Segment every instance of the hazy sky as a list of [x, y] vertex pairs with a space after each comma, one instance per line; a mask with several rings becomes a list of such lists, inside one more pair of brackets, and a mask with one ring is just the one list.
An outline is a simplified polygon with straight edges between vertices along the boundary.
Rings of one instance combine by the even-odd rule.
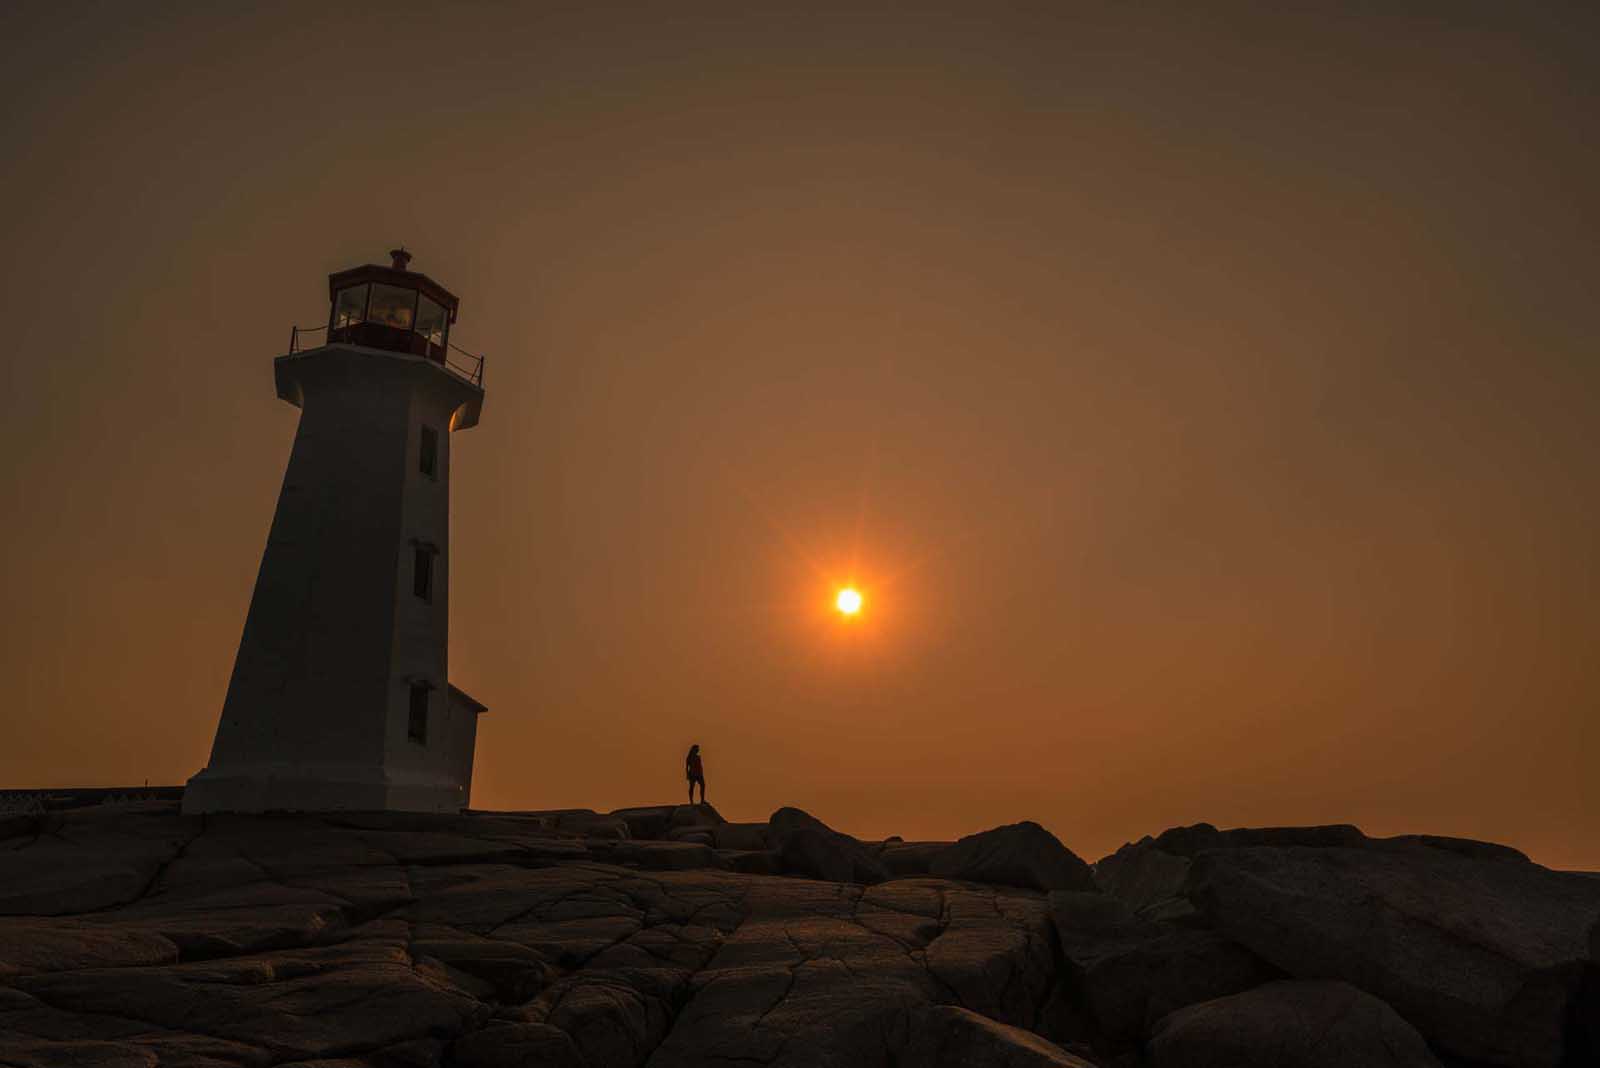
[[[703, 745], [711, 799], [728, 818], [759, 819], [790, 803], [863, 836], [947, 837], [1034, 817], [1089, 859], [1168, 825], [1356, 822], [1372, 834], [1426, 831], [1507, 841], [1556, 866], [1600, 868], [1600, 372], [1595, 341], [1600, 220], [1600, 15], [1592, 4], [1451, 3], [906, 5], [260, 5], [9, 3], [0, 8], [0, 308], [9, 341], [0, 401], [3, 617], [0, 787], [180, 782], [205, 763], [298, 414], [274, 396], [271, 367], [294, 325], [326, 321], [326, 275], [404, 244], [463, 301], [454, 340], [488, 354], [484, 421], [454, 443], [452, 680], [483, 701], [474, 802], [481, 807], [617, 807], [679, 798], [687, 744]], [[827, 611], [836, 581], [855, 576], [869, 603], [848, 627]]]

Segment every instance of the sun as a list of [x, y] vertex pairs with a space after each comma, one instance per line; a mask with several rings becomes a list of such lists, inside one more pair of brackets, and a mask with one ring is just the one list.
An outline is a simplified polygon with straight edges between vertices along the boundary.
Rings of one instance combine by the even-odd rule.
[[855, 616], [861, 611], [863, 604], [863, 597], [859, 591], [851, 587], [839, 589], [835, 599], [835, 607], [842, 614], [846, 616]]

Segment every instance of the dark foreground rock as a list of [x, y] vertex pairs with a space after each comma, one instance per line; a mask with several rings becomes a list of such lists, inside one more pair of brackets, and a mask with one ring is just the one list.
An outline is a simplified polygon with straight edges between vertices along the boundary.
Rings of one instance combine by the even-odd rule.
[[1578, 874], [1550, 871], [1505, 845], [1419, 834], [1376, 840], [1349, 826], [1220, 830], [1202, 823], [1131, 843], [1095, 865], [1096, 880], [1104, 890], [1133, 906], [1141, 918], [1170, 917], [1208, 927], [1294, 978], [1344, 980], [1386, 1001], [1438, 1049], [1475, 1064], [1550, 1066], [1600, 1061], [1596, 955], [1589, 941], [1600, 911], [1600, 885]]
[[1466, 1059], [1499, 1064], [1559, 1066], [1574, 1044], [1587, 972], [1593, 971], [1587, 937], [1600, 911], [1600, 885], [1526, 862], [1474, 858], [1459, 851], [1407, 844], [1380, 848], [1254, 848], [1200, 853], [1183, 891], [1219, 931], [1294, 976], [1342, 978], [1385, 1000], [1441, 1048]]
[[[29, 903], [41, 914], [0, 918], [0, 1064], [28, 1068], [60, 1065], [349, 1068], [535, 1065], [611, 1068], [757, 1062], [781, 1066], [910, 1064], [907, 1044], [931, 1038], [907, 1025], [913, 1014], [960, 1002], [975, 1019], [946, 1027], [934, 1063], [960, 1063], [954, 1050], [994, 1048], [1018, 1065], [1053, 1064], [1051, 1046], [1021, 1030], [1038, 1026], [1056, 969], [1048, 905], [1039, 895], [920, 879], [879, 886], [736, 873], [707, 845], [616, 836], [616, 824], [578, 812], [464, 816], [352, 815], [185, 818], [168, 806], [68, 813], [41, 835], [32, 823], [0, 843], [15, 910]], [[43, 844], [49, 882], [23, 879], [33, 850]], [[106, 870], [135, 870], [108, 895]], [[591, 825], [596, 836], [575, 838], [577, 825]]]
[[591, 845], [591, 852], [596, 858], [611, 863], [648, 870], [688, 870], [730, 867], [709, 845], [687, 841], [630, 841], [617, 842], [609, 848]]
[[1171, 1014], [1157, 1025], [1147, 1056], [1153, 1068], [1432, 1068], [1440, 1066], [1420, 1034], [1384, 1003], [1346, 983], [1331, 981], [1278, 981], [1235, 995], [1194, 1005]]
[[681, 1068], [741, 1059], [780, 1066], [921, 1064], [904, 1052], [914, 1036], [904, 1025], [909, 1013], [958, 1000], [971, 1011], [1015, 1027], [1033, 1027], [1048, 993], [1053, 963], [1044, 901], [923, 879], [868, 887], [793, 880], [763, 880], [750, 886], [747, 917], [693, 981], [693, 993], [676, 1026], [649, 1061], [651, 1068]]
[[901, 1056], [903, 1063], [928, 1068], [970, 1068], [975, 1065], [993, 1068], [1094, 1068], [1091, 1064], [1025, 1030], [1005, 1025], [955, 1006], [939, 1006], [913, 1014], [909, 1022], [909, 1035]]
[[1098, 889], [1089, 866], [1069, 850], [1053, 835], [1036, 823], [1029, 821], [997, 828], [965, 837], [933, 858], [929, 871], [937, 877], [1019, 887], [1048, 892], [1053, 890], [1094, 891]]
[[1134, 1050], [1156, 1021], [1179, 1008], [1248, 990], [1280, 975], [1252, 952], [1214, 932], [1141, 919], [1127, 904], [1107, 894], [1057, 891], [1049, 896], [1053, 921], [1064, 960], [1064, 977], [1091, 1021], [1096, 1044], [1112, 1053]]
[[99, 810], [97, 819], [74, 818], [74, 813], [47, 813], [7, 820], [8, 841], [27, 844], [26, 856], [16, 849], [0, 852], [0, 915], [67, 915], [116, 906], [134, 900], [146, 890], [163, 865], [195, 832], [195, 828], [174, 822], [151, 822], [131, 810]]
[[[1011, 1066], [1320, 1063], [1285, 1038], [1322, 1029], [1345, 1064], [1413, 1064], [1417, 1030], [1464, 1065], [1592, 1064], [1600, 880], [1549, 872], [1499, 847], [1441, 839], [1375, 842], [1341, 831], [1183, 832], [1158, 851], [1186, 868], [1178, 891], [1145, 907], [1085, 887], [1066, 847], [1025, 824], [954, 844], [864, 844], [791, 809], [766, 824], [730, 824], [705, 806], [664, 806], [611, 813], [342, 814], [183, 818], [172, 804], [51, 812], [0, 826], [0, 1022], [0, 1065], [11, 1068], [75, 1065], [184, 1068], [480, 1068], [507, 1064], [589, 1068]], [[1337, 983], [1279, 983], [1282, 978], [1346, 979], [1363, 994]], [[911, 874], [925, 867], [961, 873], [956, 879]]]

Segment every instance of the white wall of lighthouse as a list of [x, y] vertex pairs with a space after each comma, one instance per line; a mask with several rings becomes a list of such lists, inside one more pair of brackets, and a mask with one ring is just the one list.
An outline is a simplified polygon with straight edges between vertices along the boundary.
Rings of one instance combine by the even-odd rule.
[[[336, 341], [274, 361], [278, 395], [302, 410], [208, 765], [189, 782], [183, 807], [190, 812], [348, 809], [457, 810], [468, 802], [479, 704], [449, 684], [450, 496], [453, 433], [475, 425], [483, 398], [481, 385], [428, 354]], [[383, 279], [407, 280], [398, 267], [367, 269]], [[388, 344], [392, 329], [360, 337]]]

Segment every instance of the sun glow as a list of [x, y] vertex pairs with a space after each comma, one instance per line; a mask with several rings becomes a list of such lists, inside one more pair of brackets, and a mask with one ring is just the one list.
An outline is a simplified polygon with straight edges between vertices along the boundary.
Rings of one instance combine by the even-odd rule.
[[860, 592], [852, 587], [846, 587], [838, 591], [835, 600], [835, 607], [842, 614], [846, 616], [854, 616], [861, 611], [863, 604], [863, 598]]

